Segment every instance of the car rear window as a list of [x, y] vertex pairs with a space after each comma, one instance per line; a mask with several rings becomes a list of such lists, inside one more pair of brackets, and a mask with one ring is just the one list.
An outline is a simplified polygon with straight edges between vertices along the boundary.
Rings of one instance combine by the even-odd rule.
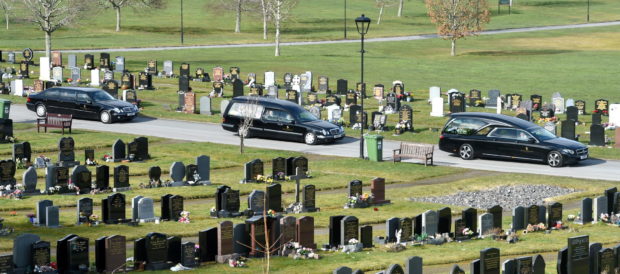
[[58, 98], [59, 94], [59, 91], [56, 89], [50, 89], [52, 90], [48, 90], [45, 92], [45, 96], [48, 98]]
[[443, 132], [450, 134], [467, 135], [471, 135], [475, 133], [483, 127], [487, 125], [487, 122], [477, 118], [473, 118], [459, 117], [461, 118], [456, 118], [447, 123], [445, 127]]
[[73, 90], [61, 90], [60, 93], [60, 98], [64, 100], [75, 100], [76, 96], [76, 92]]
[[261, 105], [253, 103], [245, 103], [235, 102], [230, 108], [228, 112], [228, 115], [244, 118], [246, 117], [250, 117], [256, 119], [260, 119], [264, 109], [265, 108]]

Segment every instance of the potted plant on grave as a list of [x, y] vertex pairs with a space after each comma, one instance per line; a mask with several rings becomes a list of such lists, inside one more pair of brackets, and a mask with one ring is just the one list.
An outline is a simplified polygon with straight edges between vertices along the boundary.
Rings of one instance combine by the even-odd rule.
[[373, 204], [372, 203], [374, 199], [374, 196], [366, 193], [362, 194], [363, 195], [350, 196], [347, 201], [344, 208], [366, 208]]

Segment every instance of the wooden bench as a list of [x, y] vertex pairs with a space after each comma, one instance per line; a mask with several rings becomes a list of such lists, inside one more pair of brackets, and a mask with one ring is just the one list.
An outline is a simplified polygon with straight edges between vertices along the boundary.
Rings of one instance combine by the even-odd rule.
[[65, 129], [68, 129], [71, 134], [72, 120], [72, 115], [68, 114], [61, 114], [47, 113], [46, 117], [37, 118], [37, 132], [39, 132], [40, 127], [44, 127], [46, 133], [48, 128], [58, 128], [62, 129], [62, 133], [64, 136]]
[[393, 162], [399, 162], [403, 159], [419, 159], [424, 160], [425, 167], [426, 165], [427, 167], [429, 159], [432, 166], [433, 164], [433, 156], [434, 146], [430, 144], [413, 143], [401, 142], [399, 149], [393, 149]]

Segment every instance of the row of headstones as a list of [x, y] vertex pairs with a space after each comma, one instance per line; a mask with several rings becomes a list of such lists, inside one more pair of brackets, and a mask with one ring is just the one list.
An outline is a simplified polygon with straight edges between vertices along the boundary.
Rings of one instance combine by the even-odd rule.
[[557, 262], [557, 273], [563, 274], [582, 273], [589, 273], [593, 274], [602, 273], [617, 273], [620, 269], [620, 244], [610, 248], [603, 248], [602, 243], [590, 243], [588, 234], [569, 238], [567, 246], [558, 251]]
[[[371, 182], [371, 194], [373, 198], [372, 203], [376, 205], [385, 204], [390, 203], [390, 200], [385, 200], [385, 180], [382, 178], [374, 178]], [[358, 197], [363, 195], [363, 182], [359, 180], [354, 180], [349, 182], [347, 186], [348, 192], [347, 200], [351, 197]]]
[[[278, 183], [274, 183], [265, 187], [265, 191], [257, 190], [253, 190], [247, 198], [248, 209], [244, 212], [240, 212], [241, 205], [240, 198], [240, 194], [239, 190], [235, 190], [225, 185], [218, 186], [215, 195], [215, 211], [211, 212], [211, 216], [220, 218], [237, 217], [244, 215], [249, 216], [262, 215], [266, 212], [271, 210], [275, 212], [283, 212], [282, 201], [282, 186]], [[304, 194], [307, 194], [307, 198], [304, 198], [308, 205], [314, 207], [315, 197], [315, 189], [314, 185], [308, 185], [304, 187]]]
[[[79, 194], [89, 193], [93, 189], [99, 189], [101, 190], [110, 188], [109, 181], [109, 166], [105, 165], [100, 165], [96, 167], [96, 176], [94, 182], [92, 179], [92, 173], [85, 165], [78, 165], [73, 167], [71, 173], [69, 173], [69, 168], [65, 166], [50, 165], [46, 167], [45, 186], [45, 190], [41, 191], [37, 189], [38, 178], [36, 169], [31, 166], [24, 173], [22, 179], [26, 194], [46, 193], [50, 194], [57, 193], [77, 193], [79, 188]], [[125, 190], [130, 187], [129, 178], [129, 167], [125, 165], [114, 166], [113, 183], [114, 190], [119, 191]], [[9, 162], [15, 164], [10, 160], [4, 162]], [[14, 171], [12, 177], [14, 181]], [[4, 183], [9, 181], [1, 181]]]
[[[412, 256], [405, 260], [404, 268], [398, 264], [393, 264], [389, 265], [385, 271], [378, 273], [389, 274], [402, 274], [406, 273], [411, 274], [423, 274], [423, 258], [416, 256]], [[332, 272], [334, 274], [363, 274], [364, 272], [358, 269], [354, 270], [350, 268], [345, 266], [341, 266]]]
[[[289, 157], [287, 158], [279, 157], [272, 159], [272, 171], [271, 175], [273, 179], [281, 181], [286, 179], [286, 177], [296, 175], [296, 168], [300, 168], [302, 178], [305, 178], [309, 169], [308, 164], [308, 159], [302, 155], [297, 157]], [[255, 159], [244, 164], [244, 178], [241, 182], [256, 182], [259, 176], [265, 176], [263, 160]]]
[[589, 224], [589, 223], [602, 221], [602, 215], [607, 214], [611, 219], [612, 215], [620, 213], [620, 192], [618, 192], [616, 187], [615, 187], [604, 190], [604, 196], [600, 196], [593, 199], [589, 198], [584, 198], [581, 202], [581, 213], [580, 220], [576, 223], [585, 224]]
[[[605, 146], [606, 142], [605, 133], [605, 128], [600, 122], [600, 113], [591, 114], [593, 118], [593, 122], [590, 128], [589, 141], [589, 145], [594, 146]], [[570, 118], [561, 122], [561, 131], [560, 136], [571, 140], [578, 140], [578, 136], [576, 133], [576, 127], [577, 121]], [[546, 123], [545, 128], [556, 135], [556, 124], [551, 122], [547, 124]], [[598, 116], [598, 120], [594, 118]]]

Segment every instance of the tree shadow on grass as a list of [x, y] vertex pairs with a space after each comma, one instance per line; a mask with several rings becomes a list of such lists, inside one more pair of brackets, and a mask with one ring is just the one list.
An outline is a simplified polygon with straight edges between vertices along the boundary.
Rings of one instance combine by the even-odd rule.
[[544, 55], [561, 54], [575, 52], [574, 50], [566, 50], [544, 49], [539, 50], [509, 50], [487, 51], [478, 51], [466, 52], [458, 55], [469, 56], [467, 55], [474, 56], [525, 56]]
[[[563, 1], [565, 0], [559, 1], [543, 1], [521, 2], [520, 5], [523, 6], [544, 7], [581, 7], [585, 5], [586, 4], [582, 1]], [[596, 2], [590, 1], [590, 5], [600, 5], [603, 3], [599, 2]]]

